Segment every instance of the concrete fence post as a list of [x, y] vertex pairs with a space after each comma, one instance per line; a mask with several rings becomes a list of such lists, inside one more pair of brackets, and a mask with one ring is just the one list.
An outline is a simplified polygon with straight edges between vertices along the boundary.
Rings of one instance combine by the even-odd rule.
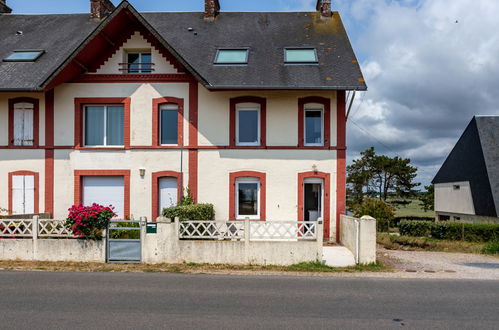
[[324, 229], [324, 225], [323, 218], [319, 218], [317, 221], [316, 235], [317, 247], [317, 259], [318, 261], [322, 261], [323, 255], [323, 245]]
[[360, 264], [366, 264], [371, 263], [376, 261], [376, 220], [372, 217], [368, 216], [364, 216], [359, 219], [360, 224], [359, 233], [359, 240], [358, 244], [359, 254], [358, 258]]
[[35, 215], [32, 219], [32, 228], [33, 248], [33, 260], [37, 260], [38, 250], [39, 222], [39, 216]]
[[250, 255], [250, 247], [251, 231], [250, 233], [251, 227], [250, 220], [249, 218], [245, 218], [244, 223], [244, 259], [245, 263], [249, 263]]
[[180, 221], [179, 217], [175, 217], [174, 220], [175, 236], [177, 239], [178, 241], [180, 238]]

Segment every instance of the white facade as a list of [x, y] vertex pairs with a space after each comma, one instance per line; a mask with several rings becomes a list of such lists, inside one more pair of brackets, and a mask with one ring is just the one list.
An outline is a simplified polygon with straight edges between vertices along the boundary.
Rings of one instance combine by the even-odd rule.
[[435, 184], [435, 212], [443, 212], [472, 215], [475, 215], [475, 210], [472, 197], [470, 183], [468, 182], [454, 182], [448, 183]]

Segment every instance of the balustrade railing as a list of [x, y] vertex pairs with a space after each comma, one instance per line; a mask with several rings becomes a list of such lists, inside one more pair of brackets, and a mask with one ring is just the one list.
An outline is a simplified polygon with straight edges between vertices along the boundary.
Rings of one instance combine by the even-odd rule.
[[31, 219], [0, 219], [0, 238], [35, 238], [42, 237], [65, 238], [72, 238], [74, 237], [70, 230], [65, 227], [65, 220], [49, 219], [38, 219], [38, 216]]

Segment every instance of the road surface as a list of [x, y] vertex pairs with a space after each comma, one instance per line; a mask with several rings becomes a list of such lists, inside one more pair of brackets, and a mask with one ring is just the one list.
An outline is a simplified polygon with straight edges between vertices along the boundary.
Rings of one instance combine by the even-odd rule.
[[0, 292], [1, 328], [18, 329], [86, 329], [90, 328], [113, 329], [144, 329], [155, 328], [178, 329], [361, 329], [499, 329], [499, 281], [354, 278], [270, 276], [191, 275], [147, 273], [73, 273], [51, 272], [22, 272], [0, 271]]

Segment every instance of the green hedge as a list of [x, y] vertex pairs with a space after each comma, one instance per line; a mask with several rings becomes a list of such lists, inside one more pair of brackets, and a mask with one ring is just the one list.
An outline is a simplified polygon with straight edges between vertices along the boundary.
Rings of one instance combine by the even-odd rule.
[[181, 220], [214, 220], [215, 216], [214, 208], [212, 204], [192, 204], [194, 205], [174, 206], [176, 207], [165, 208], [163, 211], [163, 216], [169, 218], [173, 218], [177, 217]]
[[435, 221], [435, 217], [415, 216], [398, 216], [400, 217], [396, 217], [390, 222], [390, 226], [395, 228], [399, 227], [400, 222], [403, 221], [430, 221], [434, 222]]
[[470, 242], [482, 242], [499, 241], [499, 225], [491, 224], [475, 224], [451, 222], [412, 221], [401, 221], [399, 227], [400, 234], [404, 236], [429, 237], [445, 240], [464, 240]]

